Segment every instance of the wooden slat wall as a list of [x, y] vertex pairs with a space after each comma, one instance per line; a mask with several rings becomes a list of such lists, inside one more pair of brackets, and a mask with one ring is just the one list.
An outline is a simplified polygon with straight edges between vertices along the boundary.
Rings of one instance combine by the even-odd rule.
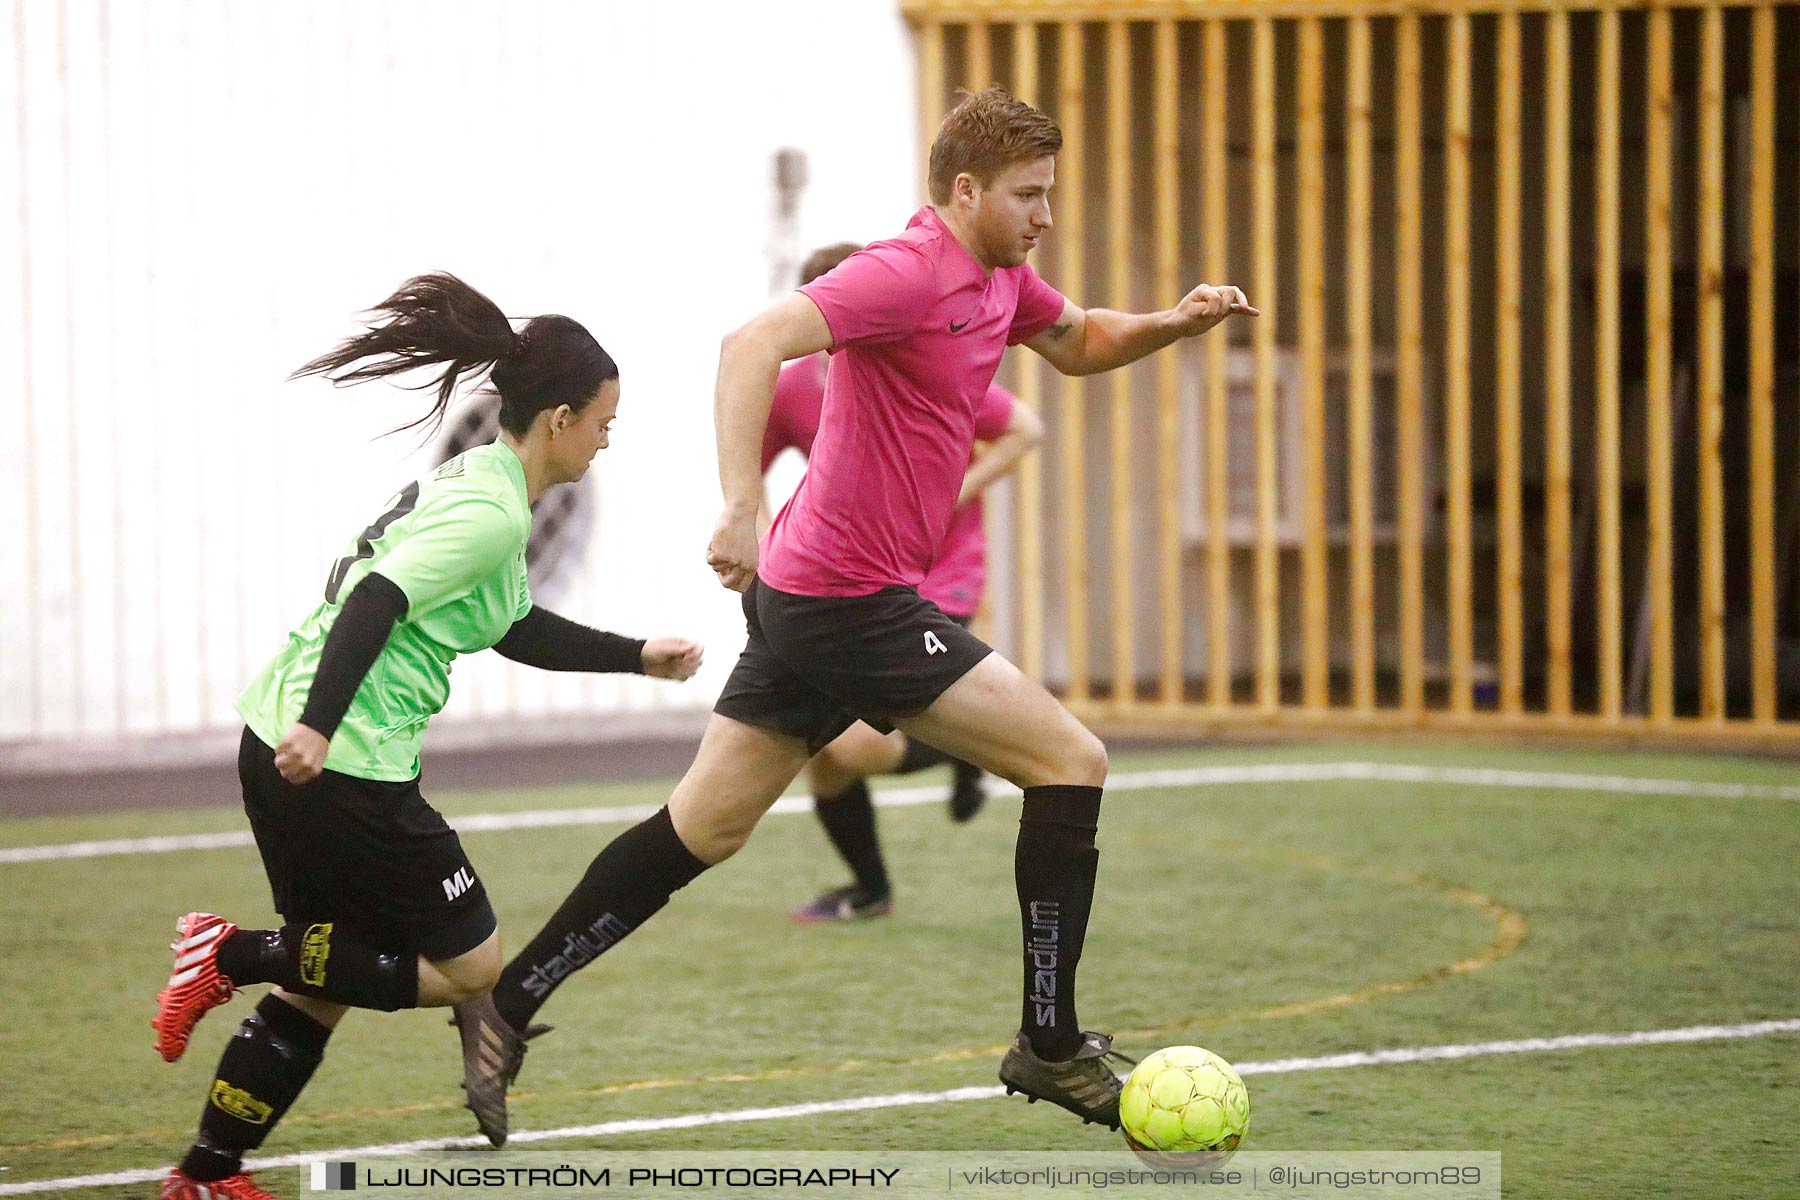
[[1619, 278], [1620, 19], [1616, 11], [1599, 14], [1595, 104], [1596, 116], [1595, 151], [1595, 395], [1596, 589], [1595, 620], [1599, 685], [1599, 712], [1606, 720], [1617, 720], [1622, 712], [1623, 630], [1622, 621], [1621, 574]]
[[1399, 597], [1401, 709], [1422, 712], [1425, 703], [1423, 627], [1425, 611], [1423, 524], [1424, 374], [1422, 208], [1422, 54], [1420, 20], [1411, 14], [1399, 18], [1396, 31], [1395, 170], [1397, 357], [1396, 469], [1398, 478]]
[[1558, 11], [1642, 10], [1654, 4], [1678, 10], [1716, 7], [1728, 9], [1787, 4], [1791, 0], [900, 0], [899, 8], [921, 23], [930, 21], [959, 23], [990, 21], [1029, 11], [1042, 19], [1100, 21], [1116, 19], [1136, 20], [1221, 18], [1230, 20], [1353, 17], [1401, 17], [1409, 14], [1440, 15], [1455, 13], [1476, 14], [1513, 11], [1532, 15]]
[[1571, 508], [1570, 251], [1569, 127], [1570, 39], [1567, 14], [1550, 14], [1544, 21], [1543, 232], [1544, 250], [1541, 295], [1544, 317], [1543, 385], [1544, 391], [1544, 563], [1547, 706], [1553, 716], [1570, 712], [1572, 684]]
[[[1086, 699], [1089, 692], [1088, 586], [1085, 387], [1079, 377], [1062, 380], [1061, 429], [1061, 468], [1065, 631], [1068, 663], [1068, 697], [1077, 703]], [[1084, 139], [1081, 135], [1085, 122], [1083, 27], [1079, 22], [1068, 22], [1059, 27], [1059, 85], [1058, 118], [1065, 131], [1065, 145], [1058, 164], [1058, 189], [1060, 202], [1059, 271], [1063, 286], [1080, 298], [1084, 244]]]
[[[1206, 358], [1205, 426], [1207, 547], [1207, 588], [1208, 700], [1216, 710], [1230, 706], [1232, 695], [1231, 563], [1228, 537], [1229, 481], [1229, 450], [1228, 351], [1222, 336], [1208, 344]], [[1226, 27], [1223, 21], [1209, 21], [1204, 24], [1205, 100], [1204, 201], [1205, 277], [1222, 282], [1234, 277], [1230, 257], [1228, 126], [1230, 118], [1227, 103], [1228, 69]]]
[[1255, 294], [1263, 314], [1255, 321], [1255, 424], [1257, 497], [1256, 512], [1257, 704], [1266, 714], [1280, 707], [1281, 617], [1278, 550], [1279, 476], [1276, 358], [1278, 323], [1277, 285], [1278, 225], [1276, 171], [1276, 28], [1272, 19], [1257, 19], [1253, 25], [1253, 93], [1256, 110], [1254, 132], [1255, 209], [1254, 264]]
[[1701, 656], [1700, 713], [1705, 719], [1724, 719], [1724, 624], [1725, 620], [1724, 493], [1720, 454], [1724, 415], [1724, 212], [1724, 13], [1711, 7], [1703, 12], [1699, 108], [1698, 295], [1695, 299], [1699, 310], [1697, 451], [1699, 481], [1699, 612]]
[[1649, 711], [1654, 722], [1666, 722], [1673, 714], [1673, 620], [1671, 279], [1672, 263], [1671, 191], [1672, 82], [1671, 13], [1658, 9], [1649, 15], [1645, 213], [1647, 437], [1648, 551], [1647, 582], [1650, 648]]
[[1458, 12], [1447, 18], [1447, 80], [1443, 131], [1444, 185], [1444, 381], [1447, 535], [1450, 709], [1462, 715], [1473, 710], [1473, 624], [1470, 391], [1470, 215], [1469, 211], [1472, 63], [1470, 17]]
[[1325, 181], [1324, 38], [1320, 21], [1308, 20], [1299, 24], [1298, 118], [1299, 122], [1299, 312], [1304, 440], [1304, 472], [1303, 591], [1303, 704], [1320, 709], [1328, 704], [1329, 638], [1326, 492], [1327, 472], [1325, 373], [1326, 334], [1325, 249], [1326, 185]]
[[929, 177], [929, 149], [943, 116], [944, 93], [946, 89], [944, 49], [944, 27], [935, 23], [927, 25], [920, 31], [918, 49], [921, 132], [920, 179]]
[[[1182, 607], [1179, 453], [1181, 439], [1178, 360], [1172, 353], [1158, 356], [1157, 402], [1159, 522], [1159, 590], [1161, 625], [1159, 699], [1167, 706], [1178, 706], [1184, 697], [1185, 667]], [[1156, 139], [1155, 177], [1156, 303], [1167, 310], [1181, 300], [1181, 247], [1178, 185], [1180, 157], [1178, 30], [1175, 21], [1158, 21], [1154, 31]]]
[[1347, 180], [1346, 281], [1350, 348], [1349, 497], [1351, 532], [1353, 704], [1360, 711], [1372, 710], [1376, 701], [1375, 594], [1373, 538], [1372, 327], [1370, 304], [1372, 54], [1370, 21], [1356, 17], [1349, 29], [1347, 96]]
[[[1122, 3], [1103, 9], [987, 0], [981, 15], [1012, 14], [1001, 44], [985, 21], [929, 0], [908, 0], [921, 21], [922, 121], [931, 132], [942, 115], [947, 26], [959, 25], [963, 82], [982, 84], [1009, 43], [1012, 87], [1031, 100], [1050, 69], [1065, 136], [1047, 274], [1082, 304], [1171, 307], [1198, 281], [1244, 285], [1265, 315], [1208, 335], [1188, 372], [1174, 351], [1091, 389], [1067, 379], [1056, 389], [1058, 443], [1020, 473], [1018, 652], [1037, 675], [1064, 651], [1063, 693], [1077, 711], [1158, 722], [1234, 721], [1394, 727], [1663, 731], [1684, 737], [1796, 737], [1777, 671], [1777, 482], [1794, 462], [1777, 441], [1777, 378], [1794, 352], [1775, 343], [1775, 235], [1787, 197], [1778, 174], [1778, 0], [1757, 0], [1747, 23], [1727, 26], [1728, 0], [1651, 7], [1545, 0], [1250, 7]], [[1747, 213], [1746, 423], [1747, 481], [1727, 474], [1727, 214]], [[1727, 158], [1728, 65], [1749, 63], [1746, 172]], [[1643, 270], [1642, 343], [1620, 347], [1626, 261]], [[1106, 396], [1106, 479], [1089, 478], [1090, 397]], [[1091, 678], [1091, 587], [1105, 587], [1105, 678]], [[1621, 104], [1644, 104], [1642, 160], [1621, 137]], [[1104, 295], [1084, 295], [1084, 258], [1105, 255]], [[1675, 305], [1692, 303], [1698, 324], [1690, 344], [1676, 341]], [[1374, 100], [1377, 55], [1390, 64], [1391, 114]], [[1089, 533], [1106, 537], [1104, 578], [1090, 577]], [[1099, 105], [1104, 145], [1084, 146], [1088, 105]], [[1017, 374], [1027, 403], [1043, 399], [1035, 363]], [[1492, 58], [1492, 97], [1475, 95], [1477, 61]], [[1742, 593], [1728, 593], [1728, 560], [1749, 564]], [[1391, 176], [1374, 179], [1376, 146], [1392, 146]], [[1232, 653], [1239, 622], [1254, 651], [1242, 662]], [[1571, 131], [1572, 114], [1591, 104], [1591, 130]], [[1579, 153], [1592, 190], [1571, 192]], [[1693, 569], [1676, 571], [1677, 545], [1693, 547]], [[1641, 160], [1641, 185], [1625, 187], [1622, 169]], [[1238, 670], [1251, 686], [1248, 704], [1233, 695]], [[1672, 293], [1691, 264], [1696, 292]], [[1642, 517], [1627, 507], [1642, 479]], [[1052, 596], [1065, 621], [1045, 626]]]
[[1497, 163], [1497, 298], [1494, 381], [1498, 427], [1496, 448], [1498, 563], [1497, 595], [1499, 692], [1502, 711], [1515, 714], [1523, 710], [1523, 602], [1521, 506], [1520, 224], [1521, 168], [1520, 21], [1516, 13], [1500, 15], [1496, 92], [1498, 109], [1495, 148]]
[[967, 63], [964, 86], [972, 90], [984, 88], [994, 82], [991, 64], [991, 28], [985, 23], [978, 23], [968, 27]]
[[1775, 582], [1774, 454], [1775, 438], [1773, 403], [1775, 368], [1774, 324], [1776, 136], [1776, 12], [1768, 5], [1754, 13], [1752, 56], [1752, 116], [1750, 270], [1750, 528], [1753, 712], [1756, 722], [1774, 722], [1777, 710], [1777, 626]]
[[[1043, 456], [1031, 453], [1019, 466], [1018, 523], [1020, 667], [1035, 679], [1045, 677], [1044, 559], [1043, 554]], [[1035, 105], [1039, 98], [1038, 26], [1023, 20], [1013, 26], [1014, 61], [1013, 90], [1021, 98]], [[1018, 397], [1036, 411], [1042, 412], [1042, 367], [1028, 353], [1019, 351]]]
[[[1132, 397], [1135, 368], [1111, 371], [1111, 578], [1114, 619], [1112, 623], [1112, 694], [1116, 706], [1136, 702], [1136, 628], [1133, 489], [1134, 430]], [[1132, 159], [1129, 25], [1117, 20], [1107, 26], [1107, 170], [1108, 288], [1110, 295], [1127, 298], [1132, 294]]]

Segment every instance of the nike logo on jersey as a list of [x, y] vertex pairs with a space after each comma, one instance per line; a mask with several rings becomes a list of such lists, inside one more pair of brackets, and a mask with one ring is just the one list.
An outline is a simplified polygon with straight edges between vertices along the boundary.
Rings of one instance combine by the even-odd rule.
[[970, 322], [968, 319], [960, 323], [951, 322], [949, 326], [949, 332], [953, 334], [961, 332]]
[[924, 635], [925, 648], [928, 656], [947, 652], [947, 648], [934, 631], [927, 631]]

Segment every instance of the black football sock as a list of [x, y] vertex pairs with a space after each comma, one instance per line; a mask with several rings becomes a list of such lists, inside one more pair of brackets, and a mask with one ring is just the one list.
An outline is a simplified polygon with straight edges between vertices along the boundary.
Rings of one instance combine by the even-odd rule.
[[201, 1117], [198, 1137], [180, 1167], [191, 1178], [203, 1182], [221, 1180], [239, 1172], [243, 1155], [259, 1147], [305, 1086], [321, 1060], [331, 1030], [272, 993], [242, 1022], [223, 1053]]
[[1083, 1043], [1075, 1006], [1075, 979], [1092, 903], [1099, 854], [1094, 842], [1103, 788], [1093, 786], [1049, 785], [1026, 788], [1015, 855], [1015, 875], [1024, 943], [1024, 984], [1021, 1027], [1039, 1058], [1054, 1061], [1070, 1058]]
[[815, 796], [814, 810], [832, 844], [853, 872], [856, 885], [870, 898], [884, 898], [890, 895], [890, 885], [878, 839], [876, 817], [869, 789], [865, 780], [859, 780], [849, 788], [833, 797]]
[[906, 741], [901, 760], [892, 773], [898, 775], [907, 775], [952, 760], [946, 753], [909, 736]]
[[665, 906], [671, 896], [708, 868], [681, 843], [666, 807], [613, 840], [595, 857], [583, 878], [543, 928], [503, 970], [492, 996], [499, 1012], [515, 1030], [522, 1030], [561, 981], [605, 952]]
[[297, 994], [313, 996], [354, 1007], [390, 1011], [417, 1006], [418, 960], [416, 953], [382, 953], [353, 934], [336, 931], [330, 923], [294, 924], [271, 930], [238, 930], [220, 945], [217, 962], [220, 973], [239, 987], [257, 983], [273, 983]]

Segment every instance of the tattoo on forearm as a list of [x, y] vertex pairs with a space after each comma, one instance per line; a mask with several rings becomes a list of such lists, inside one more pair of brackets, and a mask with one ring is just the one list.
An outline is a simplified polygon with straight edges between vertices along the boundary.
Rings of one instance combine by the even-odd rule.
[[1070, 323], [1064, 322], [1052, 326], [1046, 331], [1049, 337], [1053, 340], [1059, 340], [1070, 332], [1072, 326]]

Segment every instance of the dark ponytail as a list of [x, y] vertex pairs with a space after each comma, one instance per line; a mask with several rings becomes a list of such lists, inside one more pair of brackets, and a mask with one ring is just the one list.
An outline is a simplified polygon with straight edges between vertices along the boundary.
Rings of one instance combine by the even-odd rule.
[[443, 365], [443, 370], [416, 388], [436, 387], [436, 402], [423, 416], [396, 429], [395, 433], [429, 423], [433, 431], [439, 426], [461, 380], [488, 372], [501, 398], [500, 424], [511, 433], [524, 435], [539, 412], [566, 404], [578, 412], [590, 402], [604, 381], [618, 377], [618, 367], [581, 324], [558, 314], [534, 317], [517, 333], [504, 313], [484, 295], [449, 273], [434, 273], [410, 279], [372, 310], [367, 329], [296, 370], [291, 377], [322, 375], [343, 386], [402, 374], [423, 367]]

